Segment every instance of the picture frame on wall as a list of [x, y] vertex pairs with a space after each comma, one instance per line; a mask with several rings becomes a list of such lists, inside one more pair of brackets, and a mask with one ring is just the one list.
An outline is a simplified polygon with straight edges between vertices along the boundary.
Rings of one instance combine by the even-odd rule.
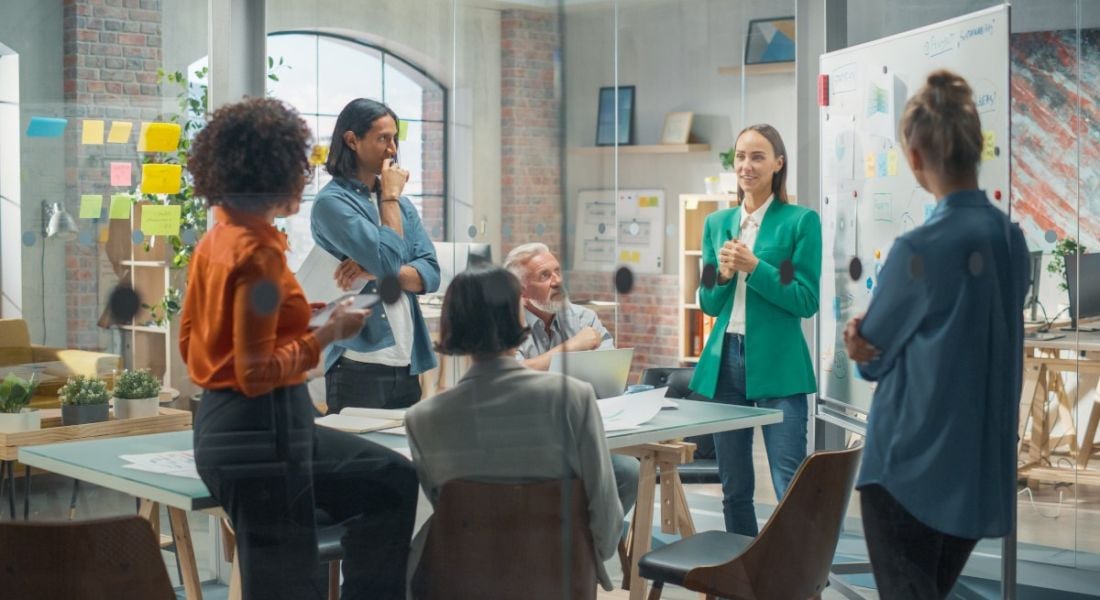
[[671, 112], [666, 114], [661, 137], [661, 144], [687, 144], [690, 138], [691, 127], [693, 119], [693, 112]]
[[749, 20], [744, 57], [744, 65], [767, 64], [794, 62], [796, 57], [795, 16], [789, 16]]
[[[635, 144], [634, 135], [635, 86], [608, 86], [600, 88], [598, 108], [596, 146], [631, 145]], [[615, 113], [617, 96], [618, 112], [617, 119]], [[616, 121], [618, 125], [618, 137], [616, 140]]]

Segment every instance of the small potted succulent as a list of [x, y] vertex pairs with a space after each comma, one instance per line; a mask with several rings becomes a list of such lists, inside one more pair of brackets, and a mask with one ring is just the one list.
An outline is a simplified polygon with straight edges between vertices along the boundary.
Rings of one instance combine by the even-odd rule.
[[161, 382], [146, 369], [124, 370], [115, 380], [113, 393], [114, 397], [114, 409], [115, 417], [121, 419], [139, 418], [157, 416], [159, 409], [159, 396], [161, 388]]
[[12, 433], [24, 431], [38, 430], [41, 426], [41, 416], [38, 410], [27, 407], [38, 385], [38, 381], [33, 375], [29, 381], [22, 378], [13, 373], [7, 375], [0, 384], [0, 433]]
[[58, 393], [61, 403], [63, 425], [73, 425], [100, 422], [108, 420], [110, 394], [104, 381], [98, 377], [77, 375], [68, 378], [66, 384], [60, 388]]

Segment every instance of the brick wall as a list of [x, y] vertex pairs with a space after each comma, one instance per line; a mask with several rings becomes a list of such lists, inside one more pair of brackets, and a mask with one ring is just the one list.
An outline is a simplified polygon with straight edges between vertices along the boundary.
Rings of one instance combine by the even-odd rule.
[[[442, 241], [444, 237], [444, 196], [445, 192], [444, 173], [444, 124], [440, 122], [424, 122], [422, 136], [422, 171], [423, 182], [422, 217], [425, 228], [433, 240]], [[443, 120], [445, 112], [444, 93], [440, 90], [426, 89], [422, 94], [424, 120]]]
[[554, 86], [561, 37], [557, 13], [506, 9], [501, 16], [501, 129], [501, 167], [502, 253], [506, 254], [512, 247], [533, 240], [543, 241], [557, 252], [561, 249], [562, 199], [560, 152], [560, 102], [555, 93]]
[[[83, 193], [107, 194], [113, 189], [108, 186], [108, 164], [113, 161], [132, 161], [137, 168], [134, 146], [137, 126], [129, 144], [80, 145], [81, 120], [85, 118], [147, 120], [158, 114], [160, 97], [156, 83], [156, 71], [161, 61], [161, 0], [63, 0], [63, 84], [66, 113], [70, 123], [66, 133], [65, 171], [67, 191], [65, 201], [71, 215], [78, 215], [79, 195]], [[96, 325], [104, 306], [103, 299], [117, 280], [105, 259], [104, 247], [98, 241], [98, 230], [104, 224], [82, 219], [78, 222], [85, 236], [66, 245], [66, 284], [67, 344], [72, 347], [93, 349], [104, 347], [107, 334]], [[152, 304], [160, 298], [144, 299]]]

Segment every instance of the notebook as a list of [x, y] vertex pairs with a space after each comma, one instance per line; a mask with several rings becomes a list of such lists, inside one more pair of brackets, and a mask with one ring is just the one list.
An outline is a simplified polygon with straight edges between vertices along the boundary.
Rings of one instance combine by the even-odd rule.
[[405, 410], [401, 409], [376, 409], [349, 407], [342, 410], [337, 414], [325, 415], [314, 420], [317, 425], [352, 433], [361, 433], [384, 430], [403, 426]]

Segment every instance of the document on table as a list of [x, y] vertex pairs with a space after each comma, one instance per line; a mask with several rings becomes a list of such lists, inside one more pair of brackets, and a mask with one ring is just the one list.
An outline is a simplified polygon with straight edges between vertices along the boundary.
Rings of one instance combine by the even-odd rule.
[[405, 410], [401, 409], [392, 410], [349, 407], [344, 409], [338, 414], [328, 415], [315, 419], [316, 425], [353, 433], [361, 433], [391, 429], [403, 426]]
[[633, 429], [653, 419], [661, 410], [668, 387], [663, 387], [637, 393], [624, 395], [597, 400], [603, 421], [605, 432]]
[[123, 467], [141, 471], [195, 479], [200, 479], [196, 468], [193, 449], [182, 451], [171, 451], [145, 454], [123, 455], [119, 457], [128, 463]]

